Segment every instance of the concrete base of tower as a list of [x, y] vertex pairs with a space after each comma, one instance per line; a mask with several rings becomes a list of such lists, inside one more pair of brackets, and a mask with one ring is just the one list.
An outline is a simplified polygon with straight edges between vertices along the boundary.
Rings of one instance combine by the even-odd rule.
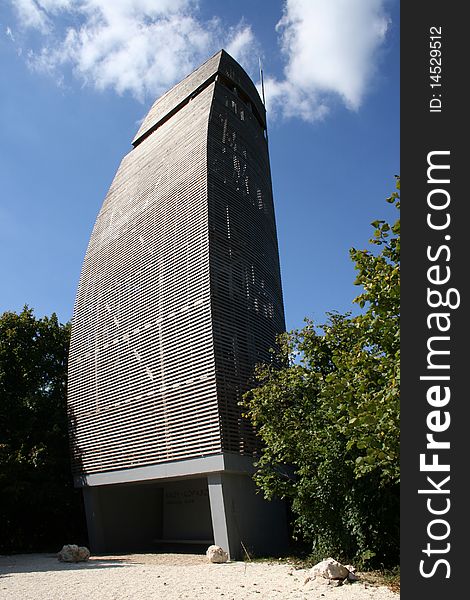
[[258, 492], [252, 478], [246, 474], [218, 473], [208, 475], [208, 484], [212, 522], [215, 543], [228, 551], [230, 558], [235, 560], [253, 556], [277, 556], [285, 552], [288, 546], [288, 537], [286, 513], [286, 507], [283, 502], [274, 500], [269, 502]]
[[193, 461], [180, 461], [166, 464], [163, 471], [162, 466], [98, 474], [80, 478], [76, 483], [83, 487], [90, 548], [93, 553], [186, 551], [203, 552], [213, 542], [228, 551], [231, 559], [240, 559], [246, 556], [272, 556], [281, 554], [289, 547], [285, 504], [280, 501], [267, 502], [257, 490], [251, 476], [253, 472], [252, 461], [247, 457], [219, 455]]

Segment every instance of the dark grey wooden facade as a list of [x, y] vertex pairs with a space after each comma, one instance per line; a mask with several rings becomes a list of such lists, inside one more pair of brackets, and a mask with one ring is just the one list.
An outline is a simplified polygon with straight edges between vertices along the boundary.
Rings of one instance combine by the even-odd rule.
[[97, 219], [84, 260], [74, 311], [69, 372], [69, 410], [74, 472], [78, 482], [87, 475], [225, 453], [252, 454], [256, 446], [255, 434], [241, 416], [238, 403], [249, 384], [255, 364], [268, 358], [277, 333], [285, 330], [278, 253], [265, 125], [265, 111], [255, 87], [241, 67], [222, 50], [154, 103], [133, 141], [133, 149], [123, 158]]

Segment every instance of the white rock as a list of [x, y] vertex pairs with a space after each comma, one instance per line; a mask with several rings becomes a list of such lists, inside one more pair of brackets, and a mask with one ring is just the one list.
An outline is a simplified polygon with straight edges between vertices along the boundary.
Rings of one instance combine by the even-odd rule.
[[211, 563], [224, 563], [228, 561], [228, 554], [219, 546], [215, 545], [211, 545], [206, 552], [207, 557]]
[[349, 571], [346, 567], [337, 561], [330, 557], [318, 563], [311, 568], [308, 575], [312, 578], [318, 577], [322, 577], [331, 580], [343, 580], [348, 577]]
[[69, 545], [64, 545], [61, 551], [57, 555], [58, 560], [62, 562], [83, 562], [88, 560], [90, 556], [89, 550], [85, 547], [80, 547], [74, 544]]

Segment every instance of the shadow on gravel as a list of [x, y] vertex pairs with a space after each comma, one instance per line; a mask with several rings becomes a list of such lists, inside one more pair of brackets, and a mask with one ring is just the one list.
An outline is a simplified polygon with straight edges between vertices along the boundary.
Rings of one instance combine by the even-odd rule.
[[56, 571], [83, 570], [124, 567], [132, 567], [132, 564], [126, 559], [122, 559], [115, 557], [109, 558], [103, 557], [95, 558], [91, 557], [87, 562], [69, 563], [59, 562], [55, 554], [28, 554], [20, 555], [0, 556], [0, 578], [16, 573], [26, 573]]

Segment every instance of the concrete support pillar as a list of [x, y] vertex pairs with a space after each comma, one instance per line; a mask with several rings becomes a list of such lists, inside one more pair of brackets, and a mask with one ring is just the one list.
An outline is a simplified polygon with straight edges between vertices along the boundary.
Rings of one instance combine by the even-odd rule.
[[228, 551], [230, 558], [237, 560], [243, 558], [246, 552], [255, 556], [274, 556], [285, 551], [288, 546], [288, 538], [285, 503], [278, 501], [265, 501], [261, 493], [257, 493], [256, 487], [250, 475], [246, 474], [218, 473], [213, 475], [208, 475], [208, 483], [214, 539], [216, 544]]
[[228, 552], [230, 557], [232, 557], [229, 545], [229, 536], [222, 480], [222, 473], [208, 474], [208, 484], [210, 507], [214, 538], [214, 543]]

